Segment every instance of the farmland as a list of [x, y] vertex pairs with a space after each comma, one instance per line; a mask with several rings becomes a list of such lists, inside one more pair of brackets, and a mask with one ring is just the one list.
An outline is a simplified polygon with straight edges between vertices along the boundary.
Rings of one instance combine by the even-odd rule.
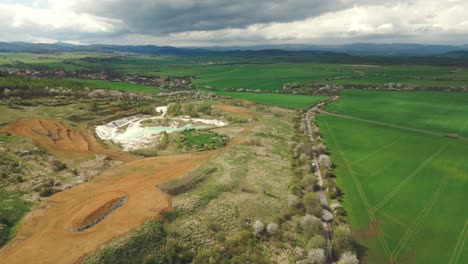
[[367, 63], [361, 58], [348, 61], [342, 58], [328, 57], [313, 57], [299, 53], [292, 56], [273, 57], [257, 56], [246, 58], [238, 55], [224, 56], [190, 56], [186, 57], [166, 56], [156, 56], [132, 54], [78, 53], [45, 54], [13, 53], [0, 53], [0, 67], [11, 66], [24, 69], [29, 68], [40, 69], [74, 71], [107, 71], [124, 74], [137, 74], [147, 76], [192, 76], [196, 78], [195, 84], [203, 86], [211, 86], [221, 90], [242, 88], [270, 92], [280, 91], [285, 83], [302, 82], [310, 82], [328, 84], [351, 85], [383, 85], [387, 83], [400, 83], [406, 85], [434, 87], [465, 87], [468, 80], [468, 71], [464, 68], [451, 66], [427, 65], [421, 65], [424, 58], [416, 59], [407, 65], [401, 64], [397, 65], [385, 64], [386, 60], [382, 58], [381, 64], [371, 62]]
[[263, 104], [272, 105], [288, 108], [295, 109], [304, 109], [309, 107], [325, 99], [327, 97], [321, 96], [306, 96], [287, 94], [276, 94], [268, 93], [262, 94], [258, 93], [238, 92], [215, 92], [217, 95], [229, 97], [246, 100]]
[[[399, 128], [326, 114], [318, 117], [318, 122], [325, 140], [335, 162], [338, 183], [345, 193], [344, 205], [347, 210], [355, 239], [364, 247], [364, 263], [402, 262], [417, 263], [465, 263], [468, 259], [465, 243], [468, 214], [463, 210], [468, 182], [468, 165], [465, 161], [468, 145], [466, 141], [447, 138], [440, 135], [432, 135]], [[466, 95], [450, 94], [397, 92], [344, 91], [338, 102], [332, 104], [327, 108], [341, 114], [420, 129], [430, 129], [437, 132], [462, 133], [466, 119]], [[437, 254], [427, 254], [427, 252], [437, 252]]]

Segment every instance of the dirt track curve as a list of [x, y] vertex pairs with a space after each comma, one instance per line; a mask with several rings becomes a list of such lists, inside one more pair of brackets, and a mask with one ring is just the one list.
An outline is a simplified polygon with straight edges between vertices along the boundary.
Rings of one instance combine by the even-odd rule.
[[[172, 156], [165, 156], [134, 160], [112, 169], [106, 171], [89, 182], [68, 190], [55, 194], [26, 216], [15, 239], [0, 250], [0, 263], [14, 264], [33, 263], [74, 263], [80, 260], [83, 256], [99, 249], [102, 245], [139, 227], [148, 219], [160, 217], [161, 212], [171, 208], [171, 198], [159, 190], [156, 186], [182, 175], [194, 169], [208, 160], [221, 150], [204, 152]], [[39, 144], [53, 153], [77, 153], [100, 152], [104, 151], [95, 139], [86, 133], [69, 131], [66, 125], [59, 121], [47, 120], [23, 120], [16, 121], [8, 128], [9, 132], [29, 137]], [[85, 226], [107, 211], [122, 197], [126, 197], [126, 201], [98, 224], [81, 232], [73, 232], [69, 229]], [[258, 122], [246, 128], [231, 141], [227, 148], [238, 143], [243, 135], [258, 124]], [[88, 143], [85, 149], [83, 140]]]

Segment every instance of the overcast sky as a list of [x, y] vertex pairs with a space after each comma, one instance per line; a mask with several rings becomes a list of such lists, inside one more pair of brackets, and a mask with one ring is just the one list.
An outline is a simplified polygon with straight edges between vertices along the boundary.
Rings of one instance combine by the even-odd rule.
[[129, 0], [0, 0], [0, 41], [22, 41], [47, 43], [60, 41], [79, 44], [105, 43], [112, 44], [146, 44], [180, 46], [217, 46], [275, 44], [338, 44], [362, 42], [381, 43], [468, 44], [468, 0], [397, 0], [391, 1], [375, 0]]

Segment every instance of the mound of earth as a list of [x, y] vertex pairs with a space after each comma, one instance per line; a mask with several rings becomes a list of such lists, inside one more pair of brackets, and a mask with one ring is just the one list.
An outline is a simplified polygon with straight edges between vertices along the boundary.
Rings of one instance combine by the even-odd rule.
[[32, 118], [23, 118], [17, 120], [6, 127], [5, 131], [14, 134], [30, 138], [38, 145], [46, 150], [50, 153], [55, 156], [73, 158], [90, 154], [102, 154], [107, 155], [114, 159], [128, 161], [138, 159], [136, 157], [122, 153], [119, 153], [105, 150], [97, 139], [85, 129], [76, 130], [71, 128], [66, 124], [59, 120]]
[[108, 195], [104, 194], [91, 201], [83, 206], [74, 216], [71, 221], [69, 229], [71, 231], [75, 231], [80, 232], [92, 227], [98, 224], [111, 213], [125, 202], [127, 195], [122, 193], [117, 194], [112, 192]]
[[5, 131], [18, 135], [30, 138], [36, 143], [42, 147], [53, 153], [61, 152], [66, 153], [89, 153], [102, 152], [103, 150], [102, 146], [85, 130], [76, 131], [70, 128], [61, 121], [57, 120], [30, 118], [23, 118], [11, 123]]

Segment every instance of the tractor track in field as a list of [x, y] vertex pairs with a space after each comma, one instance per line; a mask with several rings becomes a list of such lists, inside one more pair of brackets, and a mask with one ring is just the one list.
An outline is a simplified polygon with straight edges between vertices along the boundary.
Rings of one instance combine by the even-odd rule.
[[468, 235], [468, 219], [466, 219], [462, 231], [459, 236], [452, 255], [449, 261], [449, 264], [454, 264], [458, 263], [458, 261], [464, 248], [464, 246], [466, 239]]
[[448, 175], [442, 179], [441, 183], [429, 201], [418, 216], [415, 221], [412, 225], [406, 232], [392, 252], [392, 259], [397, 260], [405, 246], [409, 241], [413, 239], [416, 234], [420, 229], [423, 225], [430, 214], [434, 206], [441, 194], [448, 182]]

